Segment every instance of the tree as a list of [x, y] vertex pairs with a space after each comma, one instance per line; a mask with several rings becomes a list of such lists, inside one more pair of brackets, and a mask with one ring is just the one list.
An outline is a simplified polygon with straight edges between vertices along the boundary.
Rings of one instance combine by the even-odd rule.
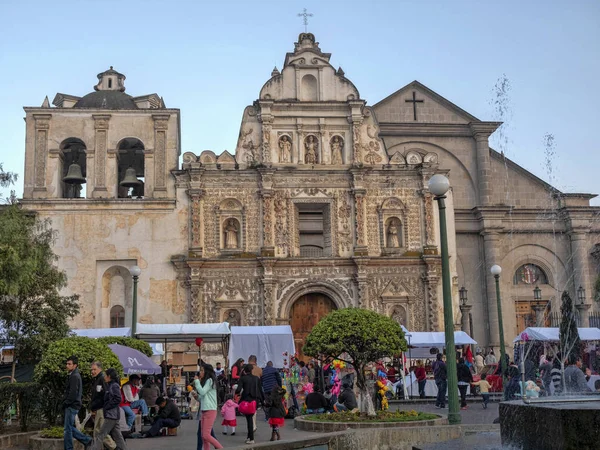
[[581, 352], [581, 343], [578, 332], [575, 311], [572, 300], [567, 291], [562, 293], [561, 304], [561, 313], [562, 319], [560, 325], [559, 333], [561, 354], [562, 361], [567, 360], [568, 362], [570, 355], [576, 355], [580, 356]]
[[372, 399], [367, 390], [366, 380], [364, 371], [367, 364], [385, 357], [392, 357], [407, 349], [404, 334], [399, 324], [391, 318], [366, 309], [347, 308], [332, 312], [321, 320], [312, 330], [308, 336], [303, 350], [304, 354], [315, 357], [321, 356], [340, 359], [353, 365], [356, 371], [357, 383], [361, 397], [361, 410], [371, 415], [375, 415]]
[[112, 344], [117, 344], [129, 347], [139, 351], [149, 357], [153, 356], [153, 350], [149, 343], [146, 342], [139, 339], [128, 337], [119, 337], [109, 336], [96, 339], [100, 342], [107, 345]]
[[43, 350], [51, 342], [67, 336], [70, 330], [68, 323], [79, 311], [78, 296], [61, 296], [60, 291], [66, 284], [66, 275], [55, 266], [56, 257], [51, 247], [55, 236], [47, 220], [40, 220], [33, 214], [23, 210], [17, 205], [13, 204], [0, 211], [0, 340], [15, 346], [15, 359], [13, 363], [13, 378], [17, 359], [24, 361], [38, 361]]
[[8, 187], [13, 184], [17, 179], [17, 174], [10, 172], [5, 172], [3, 168], [3, 164], [1, 162], [0, 165], [0, 187]]
[[50, 420], [53, 416], [59, 416], [62, 411], [62, 398], [66, 381], [67, 373], [65, 365], [67, 358], [74, 355], [78, 357], [83, 386], [84, 404], [89, 400], [92, 378], [89, 368], [94, 361], [100, 361], [104, 368], [114, 367], [119, 374], [123, 374], [123, 368], [117, 357], [110, 349], [106, 343], [99, 339], [85, 337], [73, 336], [54, 341], [48, 345], [39, 364], [35, 366], [34, 379], [48, 389], [48, 399], [46, 403], [46, 414]]

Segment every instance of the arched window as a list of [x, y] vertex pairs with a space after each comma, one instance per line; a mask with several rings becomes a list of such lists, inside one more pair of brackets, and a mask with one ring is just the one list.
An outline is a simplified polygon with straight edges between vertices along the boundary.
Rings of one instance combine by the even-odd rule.
[[[144, 155], [145, 148], [143, 142], [136, 138], [125, 138], [120, 141], [118, 145], [118, 198], [142, 198], [144, 195], [144, 178], [145, 174]], [[129, 171], [129, 174], [127, 169], [134, 169]]]
[[[61, 186], [61, 197], [70, 199], [86, 197], [85, 183], [86, 175], [86, 147], [83, 141], [77, 138], [68, 138], [61, 143], [60, 147], [62, 155]], [[82, 182], [78, 182], [77, 179], [80, 175]]]
[[111, 308], [110, 313], [110, 328], [121, 328], [125, 327], [125, 310], [121, 305], [116, 305]]
[[544, 271], [538, 266], [534, 264], [525, 264], [520, 266], [515, 273], [513, 281], [513, 285], [531, 285], [548, 284], [548, 279]]

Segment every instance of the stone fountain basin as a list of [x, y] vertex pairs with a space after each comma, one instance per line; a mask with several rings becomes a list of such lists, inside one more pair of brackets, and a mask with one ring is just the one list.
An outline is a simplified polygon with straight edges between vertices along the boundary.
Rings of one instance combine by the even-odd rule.
[[580, 450], [600, 448], [600, 401], [586, 402], [538, 403], [525, 404], [520, 400], [499, 403], [500, 425], [502, 445], [511, 446], [524, 450], [557, 450], [576, 449]]

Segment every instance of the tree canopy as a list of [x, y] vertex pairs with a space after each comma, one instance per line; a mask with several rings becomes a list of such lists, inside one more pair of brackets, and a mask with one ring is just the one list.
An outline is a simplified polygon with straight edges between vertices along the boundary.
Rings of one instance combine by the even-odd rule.
[[55, 266], [56, 256], [52, 249], [54, 233], [48, 220], [40, 220], [33, 214], [23, 210], [17, 205], [13, 204], [0, 211], [0, 341], [6, 342], [15, 346], [16, 359], [23, 361], [32, 361], [39, 360], [43, 350], [50, 342], [67, 336], [70, 328], [67, 322], [79, 312], [78, 296], [61, 296], [60, 291], [66, 284], [66, 275]]
[[581, 352], [581, 343], [577, 327], [575, 311], [572, 300], [569, 294], [565, 291], [562, 295], [561, 302], [561, 313], [562, 319], [560, 325], [559, 331], [561, 354], [562, 360], [569, 359], [570, 355], [576, 356], [580, 356]]
[[[331, 312], [316, 325], [308, 336], [303, 351], [306, 355], [316, 357], [320, 355], [345, 360], [355, 367], [357, 374], [357, 384], [360, 389], [365, 389], [364, 367], [367, 363], [376, 361], [382, 358], [395, 356], [407, 348], [403, 332], [399, 324], [390, 317], [382, 315], [370, 310], [355, 308], [346, 308]], [[343, 355], [348, 354], [347, 360]]]

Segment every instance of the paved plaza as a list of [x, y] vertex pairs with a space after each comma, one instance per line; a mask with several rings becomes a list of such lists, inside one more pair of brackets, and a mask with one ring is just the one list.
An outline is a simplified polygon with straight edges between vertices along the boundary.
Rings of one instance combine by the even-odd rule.
[[[134, 439], [126, 441], [130, 450], [162, 449], [168, 448], [189, 449], [197, 448], [197, 430], [198, 422], [194, 420], [183, 420], [177, 436], [146, 439]], [[469, 403], [468, 410], [461, 411], [462, 423], [475, 425], [484, 424], [491, 424], [498, 416], [498, 402], [491, 403], [488, 408], [484, 410], [480, 402]], [[222, 428], [219, 421], [215, 428], [216, 437], [225, 448], [243, 447], [246, 437], [246, 425], [244, 417], [238, 417], [238, 425], [235, 436], [222, 436]], [[318, 433], [312, 433], [293, 429], [293, 420], [286, 420], [286, 425], [281, 430], [282, 441], [295, 441], [321, 435]], [[257, 431], [255, 435], [255, 443], [261, 443], [268, 442], [271, 435], [270, 428], [264, 420], [264, 414], [259, 410], [257, 421]], [[439, 410], [432, 404], [422, 404], [405, 405], [391, 404], [393, 409], [397, 408], [405, 410], [413, 409], [420, 411], [441, 414], [447, 414], [447, 409]], [[462, 446], [463, 449], [470, 448]]]

